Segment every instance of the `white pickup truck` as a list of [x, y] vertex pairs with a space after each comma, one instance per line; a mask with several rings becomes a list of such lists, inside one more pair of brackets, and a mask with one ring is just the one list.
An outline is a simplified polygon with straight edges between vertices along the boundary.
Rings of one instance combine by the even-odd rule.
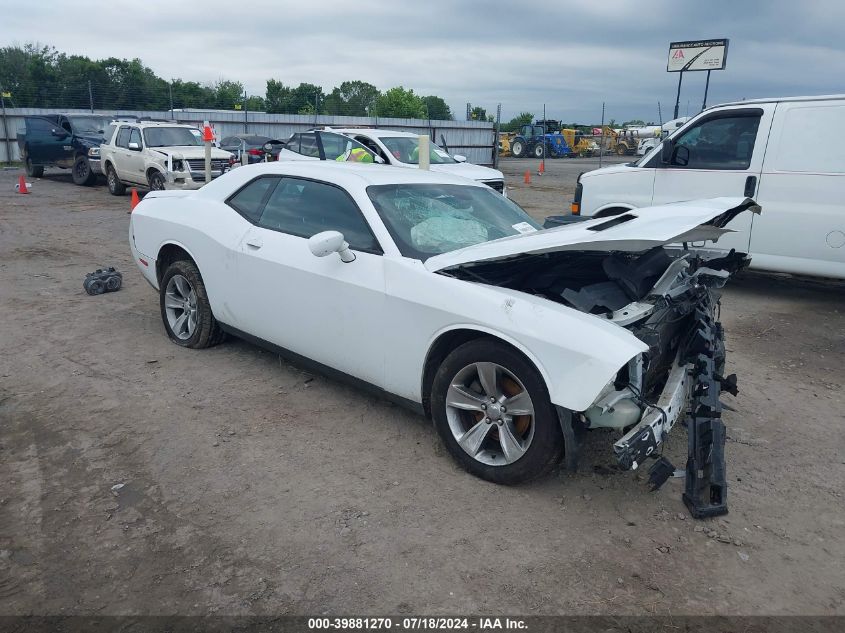
[[[205, 150], [200, 130], [193, 126], [166, 122], [140, 121], [117, 124], [110, 138], [100, 146], [101, 167], [107, 179], [109, 190], [112, 195], [123, 195], [127, 185], [146, 187], [152, 190], [177, 189], [189, 190], [198, 189], [205, 184]], [[212, 147], [211, 152], [212, 180], [230, 169], [231, 153]]]

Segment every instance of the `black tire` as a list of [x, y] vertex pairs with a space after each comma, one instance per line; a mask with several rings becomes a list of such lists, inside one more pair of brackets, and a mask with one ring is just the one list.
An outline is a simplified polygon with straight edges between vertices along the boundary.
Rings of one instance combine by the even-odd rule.
[[[187, 260], [180, 260], [170, 264], [163, 275], [160, 286], [160, 310], [165, 330], [172, 341], [178, 345], [194, 349], [207, 348], [218, 344], [224, 340], [225, 334], [213, 315], [205, 286], [200, 273], [193, 261]], [[168, 321], [165, 305], [166, 289], [170, 280], [176, 275], [180, 275], [186, 279], [196, 295], [197, 309], [197, 324], [192, 336], [186, 339], [179, 338], [172, 329]]]
[[30, 157], [27, 156], [25, 160], [25, 167], [26, 175], [30, 177], [37, 178], [42, 178], [44, 171], [44, 166], [34, 166]]
[[526, 154], [526, 146], [524, 142], [520, 140], [512, 141], [511, 148], [511, 153], [513, 157], [518, 158], [523, 158]]
[[160, 172], [156, 170], [151, 170], [148, 176], [148, 181], [150, 190], [154, 191], [165, 190], [165, 180], [164, 175]]
[[544, 157], [544, 145], [543, 143], [539, 143], [534, 147], [533, 152], [534, 157], [540, 159]]
[[85, 156], [78, 156], [75, 161], [72, 170], [72, 175], [74, 183], [81, 186], [91, 186], [95, 184], [98, 176], [92, 171], [88, 158]]
[[113, 166], [110, 164], [106, 166], [106, 173], [108, 188], [111, 195], [117, 196], [121, 196], [125, 195], [126, 187], [119, 179]]
[[[557, 413], [550, 401], [546, 386], [540, 374], [530, 361], [512, 347], [492, 338], [482, 338], [473, 340], [460, 346], [448, 355], [439, 368], [433, 381], [431, 397], [431, 411], [435, 427], [451, 455], [465, 470], [483, 479], [500, 484], [511, 485], [523, 483], [544, 475], [558, 463], [563, 453], [564, 442]], [[509, 464], [499, 466], [486, 464], [471, 456], [461, 448], [449, 425], [446, 402], [448, 390], [456, 376], [468, 365], [481, 362], [493, 362], [504, 368], [518, 378], [528, 392], [534, 405], [534, 430], [531, 442], [522, 457]]]

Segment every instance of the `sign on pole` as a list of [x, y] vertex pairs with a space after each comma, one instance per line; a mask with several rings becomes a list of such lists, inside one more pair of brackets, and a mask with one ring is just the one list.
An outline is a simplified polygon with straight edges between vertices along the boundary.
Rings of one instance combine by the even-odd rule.
[[670, 44], [667, 68], [668, 72], [700, 71], [721, 70], [725, 68], [729, 43], [729, 39], [715, 39], [711, 40], [672, 42]]
[[681, 86], [684, 72], [691, 71], [707, 71], [707, 76], [704, 99], [702, 109], [706, 108], [707, 94], [709, 88], [710, 70], [723, 70], [726, 66], [729, 39], [713, 39], [708, 40], [671, 42], [669, 50], [667, 65], [667, 72], [678, 72], [679, 76], [674, 118], [678, 118], [679, 105]]

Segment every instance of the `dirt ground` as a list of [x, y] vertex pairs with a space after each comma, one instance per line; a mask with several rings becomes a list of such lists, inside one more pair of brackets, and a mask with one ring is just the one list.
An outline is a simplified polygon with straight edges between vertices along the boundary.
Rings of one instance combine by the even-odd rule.
[[[674, 479], [650, 494], [641, 474], [612, 470], [611, 433], [589, 435], [578, 474], [560, 471], [531, 485], [507, 488], [477, 480], [455, 467], [427, 420], [349, 387], [302, 371], [271, 354], [236, 339], [204, 352], [181, 349], [168, 341], [160, 321], [157, 296], [135, 269], [127, 245], [129, 197], [111, 197], [104, 186], [77, 188], [65, 173], [34, 180], [31, 196], [14, 194], [18, 171], [0, 173], [0, 614], [715, 614], [845, 614], [845, 452], [843, 402], [845, 338], [845, 285], [748, 274], [726, 289], [722, 313], [728, 338], [729, 370], [739, 374], [740, 396], [724, 398], [736, 411], [726, 411], [730, 515], [708, 521], [691, 520], [681, 501], [682, 480]], [[523, 161], [504, 161], [514, 196], [539, 217], [565, 209], [577, 174], [591, 161], [550, 161], [540, 183], [522, 186]], [[81, 288], [85, 273], [110, 264], [124, 272], [123, 290], [89, 298]], [[684, 464], [686, 436], [679, 426], [665, 452], [676, 465]]]

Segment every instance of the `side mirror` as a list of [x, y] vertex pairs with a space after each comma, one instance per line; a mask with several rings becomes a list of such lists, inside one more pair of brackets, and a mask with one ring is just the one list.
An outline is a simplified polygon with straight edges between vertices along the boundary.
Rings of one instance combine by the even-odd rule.
[[673, 159], [673, 163], [679, 166], [687, 166], [689, 162], [690, 151], [688, 147], [682, 145], [678, 145], [675, 150], [675, 154]]
[[453, 155], [453, 159], [459, 163], [463, 163], [467, 161], [467, 157], [463, 155], [457, 154]]
[[674, 144], [673, 140], [668, 138], [663, 141], [661, 151], [661, 162], [664, 164], [671, 164], [673, 158], [674, 150]]
[[386, 164], [386, 161], [380, 156], [374, 153], [373, 157], [374, 163], [381, 164]]
[[355, 261], [356, 257], [345, 240], [343, 234], [337, 231], [325, 231], [316, 234], [309, 238], [308, 243], [309, 248], [313, 255], [317, 257], [325, 257], [333, 253], [338, 253], [341, 259], [345, 263], [349, 263]]
[[63, 130], [57, 129], [52, 129], [51, 134], [59, 139], [63, 139], [67, 137], [68, 133], [62, 129]]
[[129, 150], [135, 151], [139, 151], [141, 150], [140, 145], [136, 142], [129, 142], [127, 146]]

